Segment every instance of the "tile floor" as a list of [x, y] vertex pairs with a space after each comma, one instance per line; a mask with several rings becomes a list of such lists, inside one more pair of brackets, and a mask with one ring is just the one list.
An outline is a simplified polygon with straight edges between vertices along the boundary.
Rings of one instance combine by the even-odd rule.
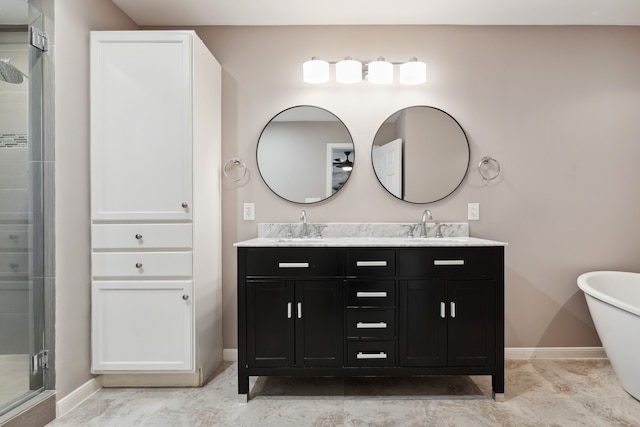
[[24, 354], [0, 355], [0, 406], [7, 405], [8, 403], [16, 400], [29, 392], [30, 388], [29, 382], [30, 378], [29, 363], [29, 355]]
[[102, 389], [66, 415], [50, 423], [49, 427], [80, 426], [272, 426], [276, 427], [295, 426], [551, 426], [640, 426], [640, 402], [626, 393], [619, 384], [607, 360], [508, 360], [506, 367], [505, 402], [496, 403], [491, 398], [490, 377], [361, 378], [252, 378], [250, 403], [239, 403], [236, 385], [236, 363], [225, 363], [206, 387], [195, 389]]

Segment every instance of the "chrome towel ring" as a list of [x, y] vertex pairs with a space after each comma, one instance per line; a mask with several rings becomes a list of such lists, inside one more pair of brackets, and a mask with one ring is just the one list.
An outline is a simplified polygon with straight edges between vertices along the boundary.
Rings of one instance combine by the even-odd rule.
[[[242, 159], [235, 157], [226, 162], [223, 169], [223, 173], [225, 177], [229, 180], [233, 182], [239, 181], [245, 177], [247, 172], [247, 168], [245, 163], [240, 160]], [[237, 177], [233, 178], [229, 174], [228, 168], [231, 166], [235, 166], [240, 168], [242, 172], [239, 172]]]
[[500, 174], [501, 170], [500, 163], [495, 159], [488, 156], [484, 156], [481, 160], [478, 165], [478, 169], [479, 173], [484, 181], [488, 182], [497, 178]]

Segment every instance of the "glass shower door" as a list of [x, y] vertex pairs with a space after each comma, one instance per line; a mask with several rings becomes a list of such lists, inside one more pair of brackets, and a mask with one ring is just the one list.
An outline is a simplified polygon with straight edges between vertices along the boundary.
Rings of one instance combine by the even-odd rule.
[[30, 27], [40, 25], [41, 17], [22, 0], [0, 0], [0, 415], [23, 402], [43, 390], [45, 355], [43, 351], [44, 335], [44, 293], [42, 143], [42, 53], [30, 45]]

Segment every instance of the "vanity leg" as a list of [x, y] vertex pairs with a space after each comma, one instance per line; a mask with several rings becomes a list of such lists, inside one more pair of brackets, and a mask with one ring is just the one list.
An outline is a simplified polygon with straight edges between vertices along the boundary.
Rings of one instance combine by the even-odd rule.
[[249, 391], [249, 376], [238, 375], [238, 394], [241, 394], [248, 395]]
[[504, 373], [500, 373], [502, 374], [497, 374], [492, 376], [492, 381], [493, 397], [496, 402], [504, 402]]

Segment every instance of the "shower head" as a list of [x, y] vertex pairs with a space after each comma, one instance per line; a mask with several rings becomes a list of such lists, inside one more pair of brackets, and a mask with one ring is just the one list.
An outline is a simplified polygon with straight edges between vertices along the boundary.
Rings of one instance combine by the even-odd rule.
[[24, 80], [23, 76], [27, 76], [17, 68], [9, 63], [9, 59], [0, 59], [0, 81], [4, 81], [8, 83], [15, 84], [21, 84]]

